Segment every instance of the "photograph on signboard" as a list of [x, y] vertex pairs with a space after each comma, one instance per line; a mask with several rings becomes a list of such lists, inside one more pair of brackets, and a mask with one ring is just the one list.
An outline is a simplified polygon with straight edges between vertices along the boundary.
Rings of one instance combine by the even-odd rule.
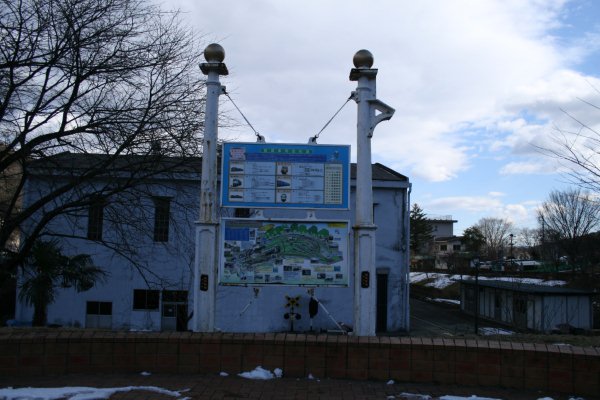
[[222, 226], [221, 255], [219, 277], [219, 283], [229, 285], [267, 284], [348, 286], [348, 255], [349, 225], [347, 221], [268, 221], [241, 219], [224, 219]]
[[350, 161], [350, 145], [327, 145], [244, 143], [231, 142], [223, 144], [222, 170], [224, 174], [221, 197], [222, 206], [227, 207], [284, 208], [308, 208], [349, 209]]

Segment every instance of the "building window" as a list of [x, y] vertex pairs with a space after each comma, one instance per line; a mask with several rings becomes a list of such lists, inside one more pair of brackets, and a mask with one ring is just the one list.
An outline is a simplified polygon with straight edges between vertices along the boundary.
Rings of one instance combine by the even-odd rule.
[[440, 246], [440, 251], [447, 251], [447, 244], [443, 244], [441, 245]]
[[170, 198], [162, 197], [153, 198], [155, 206], [154, 229], [154, 241], [159, 242], [167, 242], [169, 237], [170, 204]]
[[461, 246], [460, 244], [456, 244], [454, 245], [453, 246], [453, 251], [459, 251], [461, 250]]
[[104, 211], [104, 204], [101, 200], [97, 200], [92, 203], [89, 207], [88, 219], [88, 223], [87, 238], [91, 240], [102, 240], [103, 225]]
[[93, 328], [112, 329], [112, 302], [88, 301], [86, 304], [86, 328]]
[[134, 289], [134, 293], [133, 310], [159, 310], [159, 300], [160, 290], [150, 290]]

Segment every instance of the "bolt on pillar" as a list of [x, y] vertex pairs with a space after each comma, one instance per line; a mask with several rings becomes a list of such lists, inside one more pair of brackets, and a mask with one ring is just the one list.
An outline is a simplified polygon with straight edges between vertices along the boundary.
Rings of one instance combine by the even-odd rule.
[[203, 74], [207, 75], [206, 85], [207, 89], [205, 111], [200, 199], [200, 214], [196, 226], [194, 278], [194, 294], [192, 330], [196, 332], [213, 332], [215, 328], [215, 309], [217, 270], [217, 231], [219, 223], [218, 213], [217, 166], [218, 116], [218, 100], [224, 89], [219, 80], [219, 75], [229, 75], [226, 66], [223, 62], [225, 54], [224, 49], [220, 45], [213, 43], [206, 47], [204, 55], [207, 62], [199, 64]]
[[367, 50], [359, 50], [354, 56], [353, 62], [355, 66], [350, 73], [350, 81], [357, 81], [357, 88], [352, 96], [357, 104], [357, 157], [356, 198], [354, 236], [354, 288], [355, 292], [354, 301], [354, 334], [358, 336], [376, 336], [376, 245], [375, 234], [376, 228], [373, 217], [372, 167], [371, 162], [371, 140], [375, 126], [380, 122], [390, 119], [394, 113], [394, 109], [376, 99], [376, 77], [378, 70], [371, 68], [373, 64], [373, 55]]

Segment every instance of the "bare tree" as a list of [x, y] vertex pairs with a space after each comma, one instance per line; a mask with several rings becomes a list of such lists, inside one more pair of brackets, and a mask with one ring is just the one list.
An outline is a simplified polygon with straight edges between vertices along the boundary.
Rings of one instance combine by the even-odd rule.
[[500, 258], [503, 253], [504, 248], [508, 239], [508, 236], [513, 226], [511, 222], [500, 218], [481, 218], [475, 226], [483, 236], [485, 239], [485, 249], [489, 258], [496, 259]]
[[574, 271], [575, 265], [582, 241], [582, 237], [586, 236], [599, 226], [600, 222], [600, 203], [591, 196], [589, 192], [585, 192], [578, 188], [561, 191], [554, 191], [550, 193], [548, 200], [544, 202], [538, 211], [538, 219], [545, 229], [555, 233], [560, 245], [568, 257]]
[[555, 159], [560, 165], [560, 169], [569, 181], [585, 190], [600, 194], [600, 136], [598, 115], [600, 116], [598, 103], [600, 99], [600, 90], [588, 81], [593, 92], [588, 99], [578, 98], [581, 108], [570, 111], [561, 110], [568, 119], [566, 123], [561, 126], [556, 125], [554, 131], [549, 135], [550, 141], [543, 145], [536, 146], [540, 152]]
[[[0, 0], [0, 176], [2, 187], [9, 187], [0, 200], [0, 249], [3, 249], [0, 270], [9, 270], [23, 261], [38, 237], [49, 233], [47, 227], [58, 216], [81, 212], [97, 201], [104, 201], [120, 193], [125, 193], [154, 178], [177, 172], [192, 156], [199, 155], [203, 116], [204, 79], [197, 66], [202, 52], [198, 38], [182, 26], [176, 13], [165, 12], [142, 0]], [[48, 180], [47, 185], [33, 189], [26, 184], [31, 176], [55, 175], [60, 168], [61, 179]], [[15, 232], [20, 232], [19, 252], [13, 240]]]
[[542, 237], [540, 229], [526, 228], [520, 229], [517, 237], [517, 241], [518, 245], [522, 247], [526, 252], [528, 256], [534, 258], [534, 259], [539, 258], [540, 254], [539, 250], [541, 243], [541, 239]]

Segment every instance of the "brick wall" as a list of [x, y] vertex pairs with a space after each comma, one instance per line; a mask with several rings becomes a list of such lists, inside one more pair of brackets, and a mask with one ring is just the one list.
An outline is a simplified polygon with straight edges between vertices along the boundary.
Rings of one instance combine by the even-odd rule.
[[268, 369], [282, 368], [286, 377], [305, 377], [310, 373], [316, 377], [405, 381], [549, 390], [584, 395], [600, 395], [600, 350], [579, 347], [516, 343], [480, 340], [438, 339], [407, 337], [360, 337], [290, 334], [220, 334], [115, 332], [83, 330], [63, 331], [14, 330], [0, 331], [0, 375], [22, 375], [119, 372], [217, 373], [223, 371], [233, 374], [254, 369], [258, 364]]

